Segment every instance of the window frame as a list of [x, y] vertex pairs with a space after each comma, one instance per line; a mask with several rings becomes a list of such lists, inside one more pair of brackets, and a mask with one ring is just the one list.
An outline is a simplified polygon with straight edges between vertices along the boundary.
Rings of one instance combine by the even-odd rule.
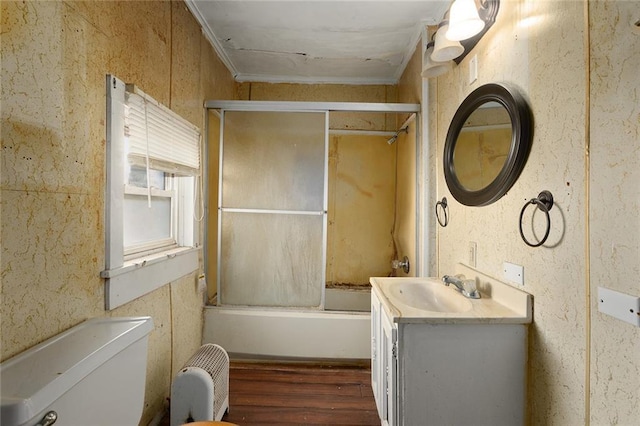
[[[106, 153], [105, 218], [105, 268], [99, 275], [105, 279], [105, 310], [112, 310], [199, 269], [199, 254], [198, 227], [192, 213], [188, 214], [184, 208], [184, 203], [193, 203], [194, 194], [176, 194], [176, 207], [172, 204], [172, 220], [177, 220], [177, 231], [185, 234], [176, 240], [176, 245], [158, 248], [136, 256], [124, 252], [124, 219], [123, 211], [125, 188], [125, 153], [124, 116], [126, 83], [112, 75], [106, 75]], [[194, 179], [193, 186], [197, 184], [195, 177], [187, 178], [173, 177], [173, 182], [176, 186], [185, 185], [185, 179]]]
[[165, 183], [170, 189], [145, 188], [131, 185], [125, 183], [124, 191], [124, 195], [147, 196], [167, 198], [170, 200], [171, 215], [170, 222], [170, 238], [158, 239], [143, 243], [135, 244], [124, 246], [123, 253], [125, 260], [129, 260], [144, 256], [158, 252], [171, 249], [179, 246], [179, 232], [177, 209], [178, 211], [179, 196], [175, 188], [175, 177], [165, 178]]

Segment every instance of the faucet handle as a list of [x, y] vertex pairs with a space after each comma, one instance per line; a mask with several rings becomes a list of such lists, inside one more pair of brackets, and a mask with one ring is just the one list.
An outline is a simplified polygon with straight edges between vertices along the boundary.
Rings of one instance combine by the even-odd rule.
[[408, 274], [410, 270], [410, 264], [409, 260], [407, 256], [404, 256], [402, 260], [403, 261], [401, 261], [397, 259], [392, 260], [392, 269], [396, 270], [397, 269], [401, 269], [405, 272], [404, 273]]
[[464, 280], [463, 281], [463, 292], [467, 297], [476, 299], [480, 298], [480, 294], [477, 289], [475, 279], [466, 279]]

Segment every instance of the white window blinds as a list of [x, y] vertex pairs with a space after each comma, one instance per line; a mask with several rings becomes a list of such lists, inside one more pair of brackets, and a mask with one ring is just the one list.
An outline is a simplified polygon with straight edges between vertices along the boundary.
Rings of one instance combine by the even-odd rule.
[[200, 130], [132, 85], [127, 85], [125, 99], [125, 135], [128, 139], [127, 154], [128, 161], [132, 164], [182, 176], [198, 176], [200, 167]]

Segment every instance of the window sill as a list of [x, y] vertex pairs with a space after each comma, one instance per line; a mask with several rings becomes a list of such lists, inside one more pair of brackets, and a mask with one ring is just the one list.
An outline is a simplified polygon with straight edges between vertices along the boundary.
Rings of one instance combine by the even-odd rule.
[[105, 288], [105, 310], [111, 310], [153, 291], [169, 283], [198, 269], [199, 265], [199, 248], [189, 247], [180, 247], [125, 262], [122, 267], [102, 271], [100, 275], [106, 279]]

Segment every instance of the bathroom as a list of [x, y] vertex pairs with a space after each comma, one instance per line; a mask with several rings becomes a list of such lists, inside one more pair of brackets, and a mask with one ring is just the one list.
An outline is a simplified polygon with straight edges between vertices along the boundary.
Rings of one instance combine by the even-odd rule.
[[[2, 2], [2, 238], [1, 357], [3, 361], [91, 317], [151, 315], [156, 326], [150, 336], [144, 409], [140, 424], [148, 424], [163, 408], [172, 377], [201, 344], [203, 331], [202, 293], [198, 292], [195, 272], [110, 311], [105, 311], [105, 286], [100, 274], [105, 264], [105, 128], [104, 75], [110, 73], [135, 84], [192, 123], [203, 126], [203, 100], [275, 100], [420, 103], [426, 113], [422, 142], [431, 168], [425, 213], [431, 215], [435, 202], [445, 195], [449, 199], [450, 223], [446, 228], [432, 226], [430, 235], [418, 230], [433, 250], [428, 274], [440, 277], [468, 258], [469, 241], [477, 243], [477, 269], [500, 278], [504, 261], [525, 266], [525, 290], [534, 297], [534, 320], [530, 329], [528, 404], [530, 424], [632, 424], [640, 415], [637, 398], [640, 369], [638, 328], [598, 312], [595, 296], [599, 285], [638, 296], [640, 233], [638, 194], [640, 159], [636, 145], [640, 126], [637, 71], [640, 34], [634, 2], [522, 1], [502, 1], [498, 20], [474, 50], [478, 60], [478, 81], [468, 85], [469, 61], [434, 80], [420, 78], [421, 52], [418, 48], [396, 85], [361, 85], [237, 83], [218, 57], [183, 2], [133, 2], [104, 4], [91, 2]], [[462, 206], [450, 196], [441, 169], [444, 140], [451, 118], [466, 95], [478, 85], [496, 81], [511, 82], [525, 92], [534, 116], [534, 137], [528, 161], [514, 187], [497, 202], [481, 208]], [[555, 198], [549, 242], [536, 250], [526, 246], [518, 235], [518, 214], [524, 202], [546, 188]]]

